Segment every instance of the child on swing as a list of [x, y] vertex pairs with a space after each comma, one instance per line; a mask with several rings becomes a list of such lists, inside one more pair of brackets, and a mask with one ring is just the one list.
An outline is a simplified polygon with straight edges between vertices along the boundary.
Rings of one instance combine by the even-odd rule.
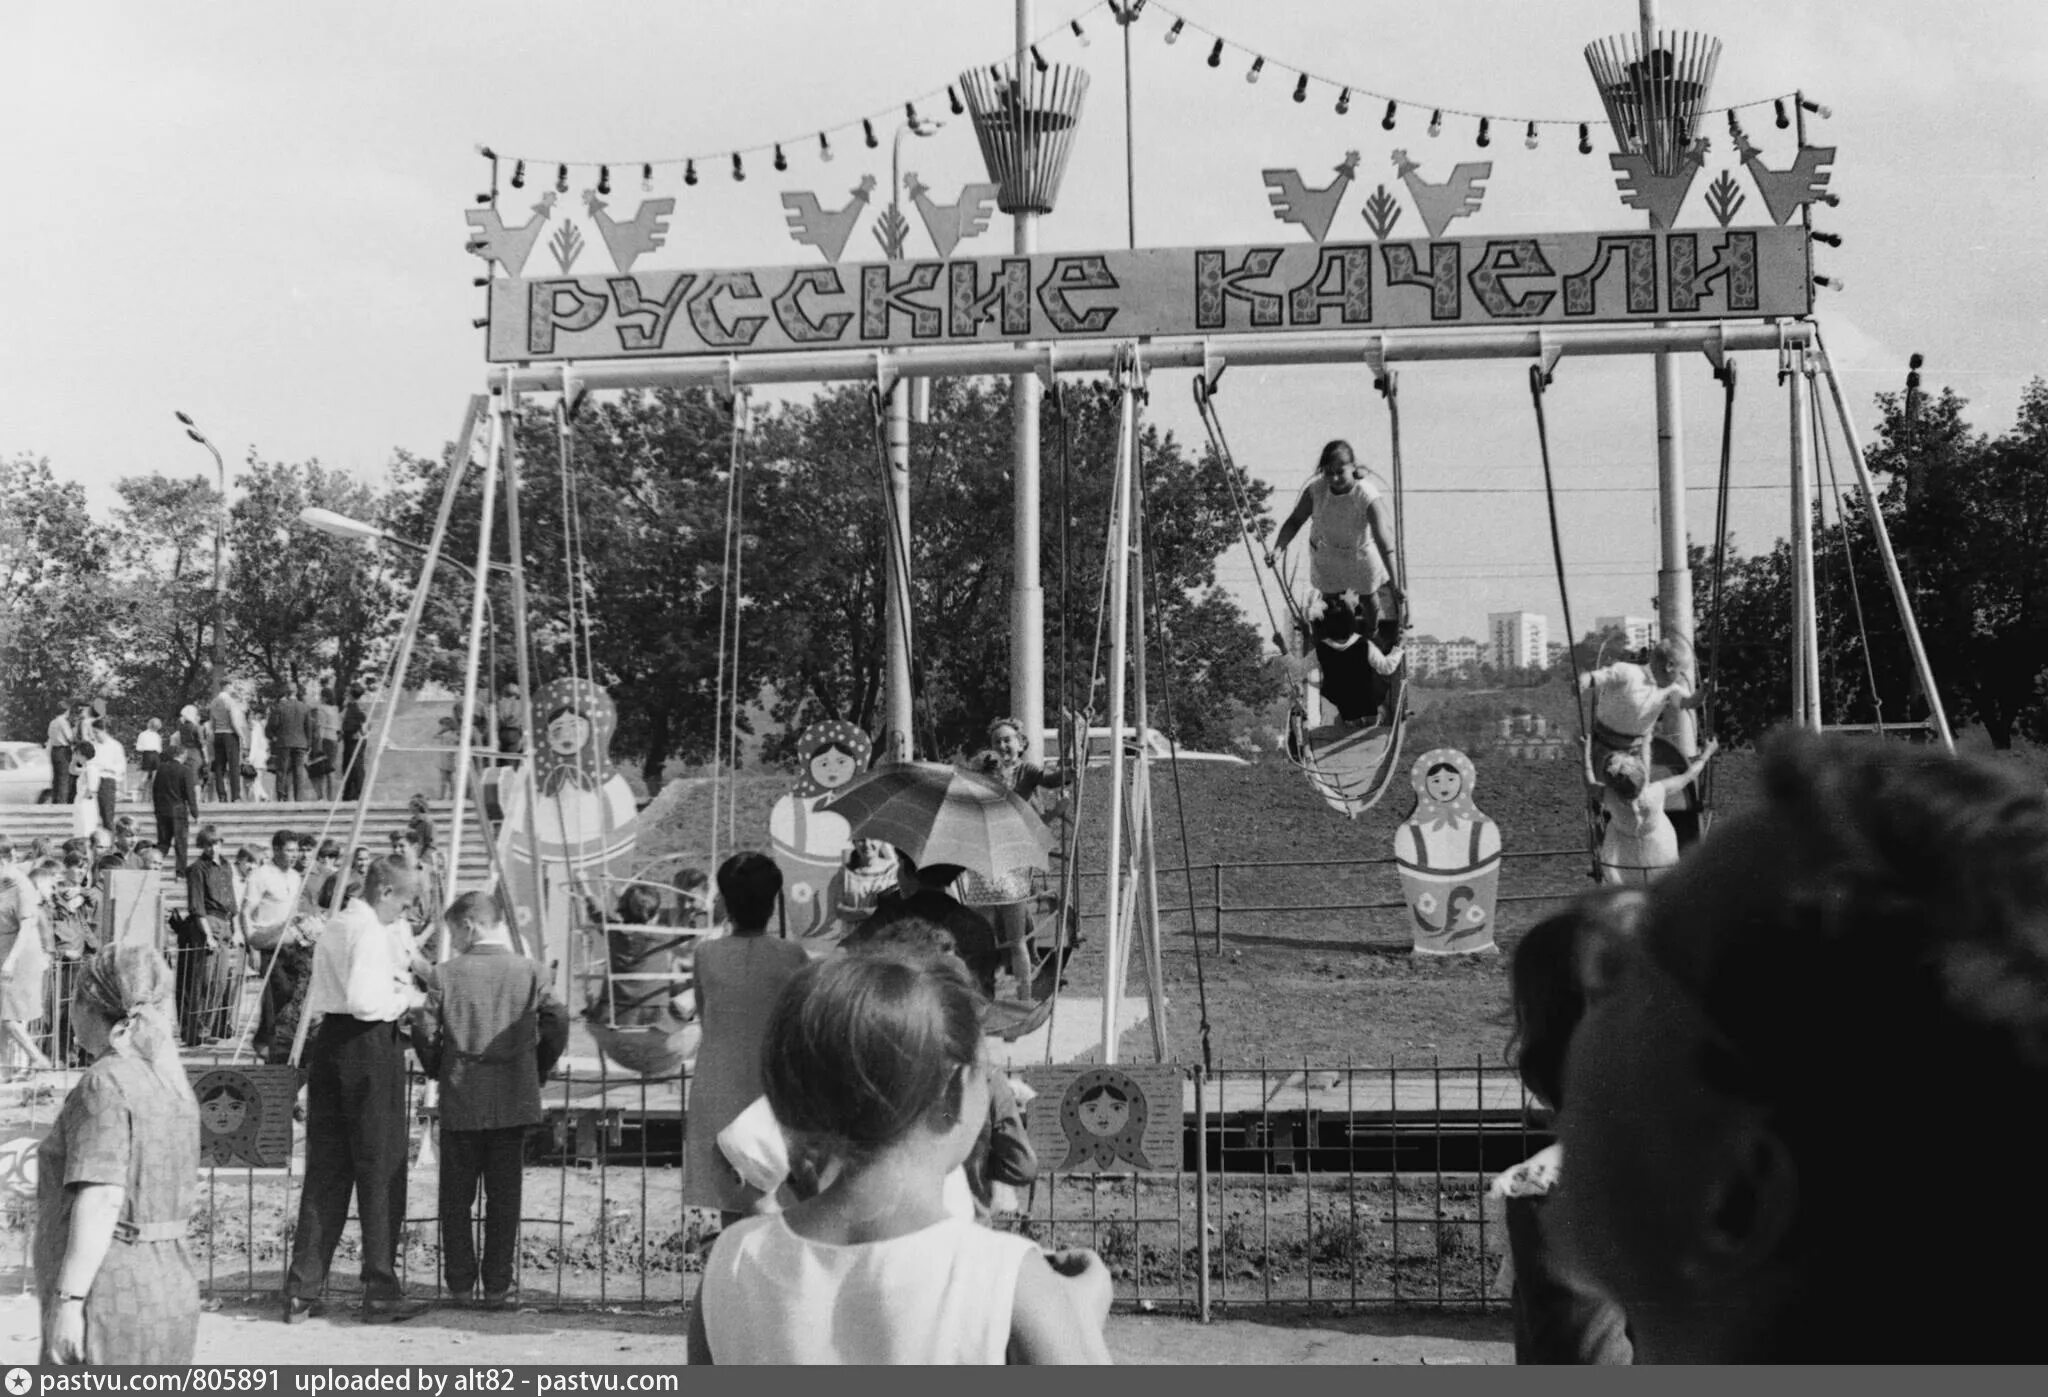
[[1585, 738], [1585, 776], [1590, 790], [1598, 795], [1605, 816], [1603, 837], [1597, 857], [1602, 884], [1643, 884], [1678, 864], [1680, 853], [1677, 832], [1666, 811], [1667, 798], [1696, 779], [1719, 747], [1712, 739], [1680, 775], [1650, 780], [1646, 758], [1635, 751], [1610, 751], [1600, 759], [1596, 775], [1596, 740], [1590, 735]]
[[1690, 646], [1676, 637], [1662, 640], [1650, 650], [1646, 663], [1619, 661], [1588, 672], [1580, 677], [1580, 689], [1593, 691], [1593, 742], [1604, 756], [1627, 753], [1647, 761], [1650, 737], [1665, 712], [1697, 707], [1699, 699], [1690, 678], [1691, 665]]
[[1327, 602], [1350, 592], [1358, 596], [1358, 630], [1372, 634], [1382, 621], [1399, 621], [1405, 597], [1395, 578], [1395, 552], [1389, 538], [1380, 491], [1358, 466], [1350, 443], [1340, 439], [1327, 442], [1318, 461], [1318, 476], [1304, 489], [1293, 511], [1280, 527], [1265, 558], [1268, 567], [1277, 567], [1277, 554], [1284, 553], [1304, 524], [1312, 524], [1310, 536], [1310, 585]]
[[722, 1232], [707, 1260], [688, 1338], [690, 1363], [996, 1364], [1108, 1362], [1102, 1331], [1112, 1293], [1107, 1270], [1091, 1251], [1044, 1254], [1031, 1240], [948, 1215], [943, 1183], [972, 1153], [989, 1110], [991, 1070], [983, 1057], [982, 1000], [954, 957], [880, 953], [823, 959], [802, 969], [781, 995], [768, 1021], [762, 1061], [768, 1102], [794, 1147], [816, 1171], [819, 1190], [781, 1213], [747, 1218]]

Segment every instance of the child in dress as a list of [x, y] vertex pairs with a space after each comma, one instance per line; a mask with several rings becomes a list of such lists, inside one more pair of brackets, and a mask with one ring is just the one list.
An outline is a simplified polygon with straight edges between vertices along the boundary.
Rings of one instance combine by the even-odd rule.
[[823, 960], [804, 968], [779, 999], [769, 1020], [762, 1062], [768, 1101], [799, 1153], [820, 1162], [818, 1192], [782, 1213], [744, 1220], [723, 1232], [708, 1257], [688, 1339], [691, 1363], [848, 1363], [875, 1364], [1107, 1362], [1102, 1330], [1111, 1294], [1106, 1268], [1090, 1251], [1046, 1256], [1028, 1239], [946, 1214], [943, 1182], [972, 1152], [989, 1108], [989, 1071], [982, 1054], [981, 999], [957, 960], [876, 953]]
[[[1563, 1147], [1553, 1144], [1496, 1178], [1490, 1192], [1504, 1200], [1514, 1284], [1512, 1303], [1517, 1364], [1627, 1364], [1633, 1361], [1625, 1318], [1616, 1305], [1572, 1280], [1556, 1263], [1540, 1226], [1548, 1197], [1560, 1185]], [[1631, 934], [1645, 902], [1640, 891], [1598, 893], [1530, 928], [1517, 945], [1510, 970], [1514, 1033], [1509, 1053], [1529, 1095], [1553, 1113], [1560, 1107], [1564, 1056], [1585, 1006], [1580, 962], [1598, 960], [1615, 938]]]
[[1346, 592], [1313, 599], [1307, 612], [1323, 698], [1337, 709], [1340, 723], [1360, 728], [1386, 716], [1383, 712], [1392, 689], [1391, 680], [1403, 663], [1398, 621], [1392, 617], [1374, 624], [1371, 609], [1357, 593]]
[[1585, 740], [1585, 774], [1589, 788], [1599, 794], [1605, 818], [1605, 830], [1597, 858], [1603, 884], [1643, 884], [1679, 862], [1678, 835], [1665, 809], [1669, 796], [1695, 780], [1718, 749], [1718, 742], [1710, 740], [1682, 774], [1652, 781], [1643, 758], [1632, 751], [1607, 754], [1596, 775], [1597, 743], [1590, 735]]

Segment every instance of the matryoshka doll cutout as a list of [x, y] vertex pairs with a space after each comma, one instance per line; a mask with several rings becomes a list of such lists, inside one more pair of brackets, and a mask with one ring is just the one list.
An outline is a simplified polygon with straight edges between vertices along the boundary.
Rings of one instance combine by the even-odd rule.
[[841, 899], [839, 885], [852, 843], [851, 829], [844, 817], [819, 807], [846, 787], [866, 768], [873, 746], [867, 733], [848, 721], [826, 721], [806, 727], [798, 742], [799, 779], [791, 791], [777, 802], [770, 814], [771, 856], [783, 874], [784, 915], [790, 938], [824, 935], [835, 924]]
[[1425, 752], [1412, 767], [1411, 782], [1417, 796], [1416, 809], [1396, 833], [1394, 843], [1405, 899], [1411, 913], [1415, 953], [1453, 954], [1495, 950], [1493, 931], [1501, 852], [1498, 826], [1474, 805], [1475, 770], [1468, 756], [1454, 749], [1444, 748]]
[[[524, 767], [498, 783], [504, 814], [499, 852], [522, 942], [530, 952], [541, 950], [537, 935], [545, 942], [543, 958], [568, 973], [567, 938], [571, 888], [578, 874], [592, 874], [630, 852], [640, 833], [633, 790], [609, 761], [609, 742], [617, 723], [617, 711], [607, 692], [588, 680], [561, 678], [540, 688], [531, 707], [538, 727], [531, 782]], [[543, 906], [531, 906], [537, 866]], [[528, 792], [534, 793], [529, 839]]]
[[1143, 1149], [1149, 1111], [1146, 1095], [1138, 1083], [1114, 1067], [1101, 1067], [1082, 1072], [1070, 1083], [1059, 1104], [1059, 1120], [1068, 1153], [1056, 1172], [1077, 1170], [1110, 1171], [1125, 1166], [1145, 1172], [1154, 1168]]

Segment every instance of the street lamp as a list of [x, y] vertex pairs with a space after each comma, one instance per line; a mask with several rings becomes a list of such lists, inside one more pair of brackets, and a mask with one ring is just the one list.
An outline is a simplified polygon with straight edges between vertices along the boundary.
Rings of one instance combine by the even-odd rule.
[[224, 461], [218, 449], [196, 426], [194, 419], [183, 411], [175, 411], [175, 417], [186, 429], [187, 437], [207, 448], [216, 462], [219, 484], [219, 500], [216, 516], [213, 581], [211, 679], [209, 697], [218, 696], [222, 689], [224, 673], [223, 606], [224, 591], [223, 556], [227, 497]]
[[[426, 546], [393, 533], [379, 526], [320, 507], [305, 507], [299, 513], [296, 520], [303, 526], [333, 537], [358, 542], [390, 544], [424, 557], [429, 551]], [[483, 592], [491, 650], [490, 665], [493, 687], [497, 683], [498, 667], [494, 605], [486, 587]], [[470, 581], [472, 588], [478, 586], [475, 572], [459, 560], [444, 553], [436, 560], [455, 569]], [[509, 571], [509, 565], [493, 561], [490, 565], [494, 571]], [[394, 682], [402, 685], [403, 675]]]

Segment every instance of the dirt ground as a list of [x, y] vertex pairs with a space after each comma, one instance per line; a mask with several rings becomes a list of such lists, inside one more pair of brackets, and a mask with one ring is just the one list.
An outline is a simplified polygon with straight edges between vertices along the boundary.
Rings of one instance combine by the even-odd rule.
[[[447, 1309], [369, 1333], [345, 1311], [287, 1328], [267, 1305], [221, 1307], [202, 1316], [197, 1362], [240, 1365], [349, 1363], [606, 1365], [683, 1363], [685, 1313], [680, 1306], [652, 1314], [515, 1312], [498, 1315]], [[1312, 1320], [1282, 1317], [1219, 1320], [1208, 1325], [1175, 1316], [1115, 1315], [1109, 1323], [1109, 1348], [1118, 1364], [1511, 1364], [1513, 1344], [1503, 1314], [1465, 1316], [1390, 1312]], [[32, 1298], [14, 1295], [0, 1301], [0, 1364], [33, 1363], [37, 1349], [38, 1323]]]

